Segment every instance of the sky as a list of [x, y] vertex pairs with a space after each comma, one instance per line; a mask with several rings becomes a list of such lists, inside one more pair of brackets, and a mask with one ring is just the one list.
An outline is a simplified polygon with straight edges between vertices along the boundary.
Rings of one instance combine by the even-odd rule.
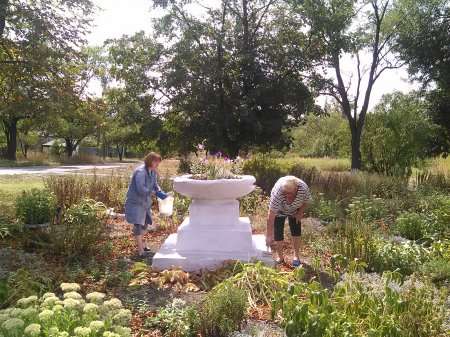
[[[152, 19], [161, 15], [162, 10], [153, 8], [151, 0], [94, 0], [94, 3], [102, 9], [94, 16], [94, 26], [91, 33], [88, 37], [88, 41], [90, 45], [102, 45], [105, 40], [112, 38], [118, 38], [125, 34], [130, 35], [136, 32], [143, 30], [150, 33], [152, 30]], [[407, 92], [418, 87], [416, 85], [408, 82], [408, 77], [406, 69], [397, 69], [384, 72], [375, 84], [372, 94], [370, 108], [376, 105], [384, 94], [397, 91]], [[355, 61], [350, 59], [343, 59], [343, 70], [346, 71], [347, 76], [351, 76]], [[326, 99], [325, 97], [319, 97], [316, 102], [322, 105]], [[209, 1], [217, 1], [215, 0], [206, 0]]]

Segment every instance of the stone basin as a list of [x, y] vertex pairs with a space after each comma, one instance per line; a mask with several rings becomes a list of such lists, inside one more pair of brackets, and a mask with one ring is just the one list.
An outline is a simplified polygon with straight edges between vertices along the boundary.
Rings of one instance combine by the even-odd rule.
[[224, 261], [231, 260], [249, 261], [261, 260], [269, 264], [274, 263], [267, 249], [264, 235], [253, 235], [249, 217], [240, 217], [239, 203], [238, 199], [243, 197], [254, 190], [255, 177], [244, 175], [236, 179], [198, 180], [192, 179], [190, 175], [184, 175], [174, 179], [174, 189], [179, 193], [192, 199], [189, 209], [189, 216], [185, 218], [176, 233], [170, 235], [153, 258], [152, 266], [154, 270], [161, 270], [173, 268], [180, 268], [186, 271], [196, 271], [204, 269], [213, 269], [221, 265]]
[[248, 175], [243, 175], [236, 179], [199, 180], [191, 178], [190, 174], [174, 178], [174, 190], [185, 196], [193, 199], [208, 200], [220, 200], [239, 199], [253, 191], [255, 188], [255, 177]]

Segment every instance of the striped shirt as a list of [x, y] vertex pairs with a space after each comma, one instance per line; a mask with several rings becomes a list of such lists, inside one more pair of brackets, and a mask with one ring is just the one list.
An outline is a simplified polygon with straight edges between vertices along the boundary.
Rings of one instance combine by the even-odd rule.
[[[291, 216], [295, 215], [299, 208], [305, 203], [311, 201], [311, 196], [309, 188], [305, 182], [295, 177], [291, 176], [287, 176], [279, 179], [275, 184], [271, 192], [270, 201], [269, 206], [271, 211], [275, 212], [278, 215]], [[283, 183], [287, 180], [287, 179], [295, 178], [298, 182], [298, 188], [296, 197], [292, 203], [288, 203], [283, 192], [282, 187]]]

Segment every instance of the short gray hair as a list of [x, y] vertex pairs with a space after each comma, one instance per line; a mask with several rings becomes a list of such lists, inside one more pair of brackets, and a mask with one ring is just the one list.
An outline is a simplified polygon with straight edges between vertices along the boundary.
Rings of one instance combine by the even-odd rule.
[[286, 178], [282, 183], [281, 187], [283, 192], [295, 192], [298, 188], [298, 180], [294, 177], [286, 177]]

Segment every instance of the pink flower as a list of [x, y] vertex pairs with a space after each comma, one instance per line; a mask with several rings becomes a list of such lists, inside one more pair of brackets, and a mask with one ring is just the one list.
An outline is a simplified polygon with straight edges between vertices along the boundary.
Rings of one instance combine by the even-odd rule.
[[204, 150], [205, 148], [204, 144], [198, 144], [197, 147], [198, 150]]

